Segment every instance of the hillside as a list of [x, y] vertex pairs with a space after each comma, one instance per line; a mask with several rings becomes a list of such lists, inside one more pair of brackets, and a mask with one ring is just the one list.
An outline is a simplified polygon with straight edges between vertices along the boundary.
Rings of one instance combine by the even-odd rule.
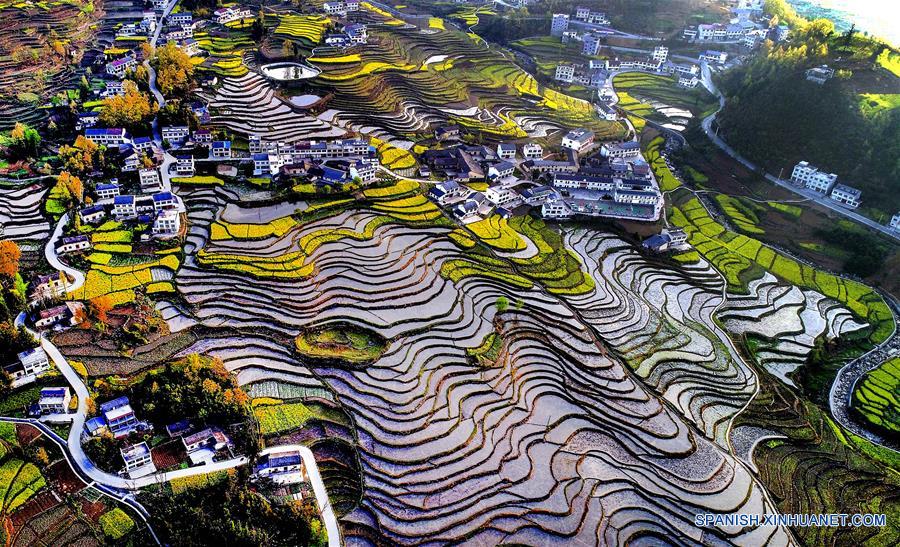
[[37, 3], [0, 0], [0, 110], [0, 130], [8, 130], [17, 121], [36, 123], [44, 119], [44, 114], [38, 108], [46, 99], [72, 84], [77, 78], [75, 70], [84, 52], [84, 44], [94, 36], [92, 28], [102, 11], [102, 3], [91, 0], [55, 0]]
[[[900, 209], [900, 197], [895, 190], [900, 174], [900, 81], [893, 66], [898, 55], [882, 43], [857, 35], [837, 34], [829, 21], [819, 20], [799, 27], [789, 42], [776, 46], [763, 47], [753, 60], [724, 74], [718, 83], [728, 101], [718, 117], [720, 132], [731, 145], [771, 172], [778, 173], [782, 168], [787, 175], [798, 161], [806, 160], [828, 171], [837, 173], [844, 182], [863, 190], [863, 213], [879, 219]], [[835, 77], [822, 85], [805, 80], [805, 70], [823, 64], [837, 69]]]

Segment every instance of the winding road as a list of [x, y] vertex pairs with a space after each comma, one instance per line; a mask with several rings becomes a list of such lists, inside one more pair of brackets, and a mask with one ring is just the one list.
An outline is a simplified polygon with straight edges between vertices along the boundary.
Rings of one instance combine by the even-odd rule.
[[704, 62], [702, 74], [702, 83], [708, 90], [719, 98], [719, 109], [702, 120], [701, 124], [704, 131], [711, 141], [732, 158], [754, 172], [762, 172], [767, 180], [787, 190], [803, 197], [823, 207], [841, 215], [857, 223], [877, 231], [894, 239], [900, 240], [900, 232], [894, 230], [887, 226], [883, 225], [842, 206], [824, 195], [805, 188], [799, 188], [790, 182], [765, 172], [755, 164], [739, 154], [722, 139], [712, 127], [717, 115], [725, 106], [725, 97], [716, 87], [712, 81], [708, 66]]

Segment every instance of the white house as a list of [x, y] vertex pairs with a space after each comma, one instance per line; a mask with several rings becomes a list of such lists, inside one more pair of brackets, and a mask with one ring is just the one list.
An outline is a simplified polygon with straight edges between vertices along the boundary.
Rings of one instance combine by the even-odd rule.
[[183, 144], [189, 135], [190, 133], [189, 127], [185, 126], [170, 126], [162, 128], [161, 132], [163, 140], [167, 141], [171, 144]]
[[122, 458], [125, 463], [125, 469], [130, 478], [135, 478], [145, 476], [157, 471], [152, 460], [151, 452], [145, 441], [131, 446], [121, 449], [121, 454]]
[[852, 208], [856, 208], [860, 206], [861, 190], [842, 184], [836, 184], [832, 190], [830, 196], [831, 199]]
[[497, 144], [497, 157], [501, 159], [514, 159], [516, 155], [516, 146], [513, 144], [503, 143]]
[[522, 199], [518, 192], [513, 189], [500, 184], [496, 184], [491, 186], [485, 190], [484, 194], [486, 198], [496, 206], [508, 209], [516, 207], [522, 203]]
[[566, 83], [572, 83], [574, 78], [575, 69], [574, 65], [568, 64], [561, 64], [557, 66], [555, 74], [555, 80]]
[[699, 60], [704, 61], [711, 63], [721, 64], [726, 62], [727, 58], [727, 53], [721, 51], [709, 50], [699, 55]]
[[153, 195], [152, 199], [155, 212], [159, 212], [168, 209], [173, 209], [177, 207], [178, 202], [174, 195], [170, 192], [160, 192]]
[[581, 152], [590, 147], [594, 140], [594, 133], [586, 129], [576, 129], [567, 133], [562, 140], [562, 147], [565, 148], [570, 149], [576, 152]]
[[824, 194], [828, 194], [836, 183], [837, 175], [833, 173], [826, 173], [805, 161], [801, 161], [794, 168], [790, 179], [796, 184], [804, 186], [808, 189]]
[[541, 207], [541, 214], [543, 218], [556, 219], [563, 219], [572, 218], [573, 212], [564, 199], [563, 199], [557, 195], [547, 198]]
[[339, 2], [325, 2], [323, 5], [323, 9], [327, 14], [332, 15], [336, 15], [345, 16], [347, 12], [346, 4], [341, 1]]
[[210, 153], [212, 158], [219, 159], [231, 159], [232, 156], [231, 151], [231, 141], [214, 141], [211, 146]]
[[123, 196], [116, 196], [114, 199], [112, 212], [113, 216], [119, 219], [130, 218], [137, 215], [135, 200], [135, 196], [131, 195], [125, 195]]
[[133, 70], [137, 66], [137, 62], [134, 56], [131, 55], [127, 55], [123, 57], [107, 63], [106, 68], [106, 72], [111, 75], [118, 78], [123, 78], [128, 70]]
[[582, 54], [589, 56], [594, 56], [598, 55], [600, 46], [601, 45], [599, 36], [591, 34], [585, 34], [583, 38], [583, 45]]
[[177, 234], [180, 229], [180, 216], [176, 209], [166, 209], [159, 212], [154, 222], [152, 229], [153, 233], [157, 235], [170, 235]]
[[71, 398], [71, 394], [68, 387], [49, 387], [41, 389], [38, 404], [41, 414], [56, 414], [67, 413]]
[[489, 179], [500, 179], [512, 175], [515, 169], [515, 164], [508, 161], [502, 161], [490, 166], [487, 174]]
[[893, 216], [890, 221], [889, 226], [893, 229], [899, 231], [900, 231], [900, 212], [899, 212]]
[[162, 186], [160, 176], [158, 170], [154, 168], [144, 169], [139, 170], [139, 177], [141, 190], [145, 193], [159, 191]]
[[449, 180], [437, 184], [430, 189], [428, 193], [430, 198], [437, 202], [440, 205], [446, 205], [450, 203], [463, 198], [469, 193], [469, 189], [459, 184], [453, 180]]
[[90, 128], [85, 130], [84, 136], [96, 144], [106, 146], [113, 146], [117, 147], [129, 141], [127, 133], [123, 128]]
[[299, 451], [274, 447], [261, 453], [254, 468], [254, 476], [271, 479], [277, 483], [284, 484], [308, 481], [308, 476], [306, 472], [302, 457]]
[[17, 355], [22, 371], [24, 375], [32, 375], [37, 376], [49, 370], [51, 366], [46, 352], [40, 347], [36, 347], [22, 352]]
[[56, 245], [56, 250], [58, 254], [66, 254], [86, 250], [91, 248], [91, 243], [90, 238], [86, 235], [77, 235], [79, 236], [64, 237], [59, 240]]
[[79, 215], [83, 223], [88, 224], [96, 224], [103, 220], [106, 216], [106, 211], [101, 205], [93, 205], [88, 207], [84, 208], [79, 211]]
[[641, 155], [640, 147], [640, 143], [635, 141], [626, 141], [628, 142], [616, 143], [606, 143], [601, 146], [601, 155], [608, 158], [622, 158], [637, 157]]
[[540, 144], [534, 143], [526, 143], [522, 149], [522, 154], [525, 159], [541, 159], [543, 156], [543, 149]]
[[103, 200], [107, 199], [111, 199], [119, 195], [120, 195], [120, 188], [118, 184], [112, 183], [105, 183], [103, 184], [99, 184], [95, 187], [95, 191], [99, 199]]
[[193, 156], [189, 155], [181, 155], [176, 158], [176, 173], [180, 176], [193, 176], [195, 171], [195, 162]]

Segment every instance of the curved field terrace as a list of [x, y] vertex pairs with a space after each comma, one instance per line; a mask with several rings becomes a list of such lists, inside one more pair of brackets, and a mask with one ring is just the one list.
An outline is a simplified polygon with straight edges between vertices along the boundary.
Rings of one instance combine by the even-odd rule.
[[[496, 277], [447, 274], [446, 264], [477, 264], [456, 242], [442, 217], [410, 222], [401, 215], [384, 217], [392, 196], [348, 204], [304, 222], [304, 215], [292, 215], [290, 223], [272, 217], [269, 204], [259, 209], [220, 189], [197, 189], [182, 193], [193, 217], [190, 252], [173, 280], [201, 326], [253, 334], [202, 341], [252, 390], [270, 397], [281, 389], [325, 389], [352, 419], [362, 478], [362, 502], [342, 518], [345, 543], [438, 544], [466, 540], [480, 544], [513, 543], [540, 545], [561, 541], [614, 544], [668, 537], [686, 545], [714, 537], [726, 542], [782, 545], [792, 543], [788, 531], [778, 528], [699, 530], [692, 521], [695, 513], [768, 513], [774, 509], [759, 481], [727, 448], [728, 421], [753, 394], [755, 376], [735, 357], [710, 317], [722, 301], [722, 281], [706, 266], [671, 275], [640, 258], [620, 240], [596, 232], [574, 231], [564, 237], [592, 280], [563, 298], [518, 275], [520, 287]], [[306, 349], [371, 350], [364, 366], [335, 366], [292, 350], [299, 335]], [[255, 233], [212, 230], [212, 225], [256, 217]], [[539, 234], [517, 225], [525, 246], [546, 247]], [[470, 355], [482, 345], [491, 345], [490, 358], [475, 360]]]

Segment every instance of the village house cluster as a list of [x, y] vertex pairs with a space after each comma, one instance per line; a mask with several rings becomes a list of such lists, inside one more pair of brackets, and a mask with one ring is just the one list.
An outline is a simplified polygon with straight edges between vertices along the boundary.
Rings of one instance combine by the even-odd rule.
[[[650, 166], [642, 157], [639, 143], [634, 141], [602, 144], [597, 152], [593, 132], [585, 129], [576, 129], [565, 134], [561, 143], [563, 159], [544, 159], [544, 150], [534, 142], [521, 146], [522, 162], [517, 162], [517, 146], [502, 142], [494, 149], [481, 145], [460, 144], [437, 150], [427, 150], [423, 156], [433, 170], [450, 179], [435, 185], [428, 194], [438, 205], [449, 209], [455, 218], [464, 223], [478, 220], [496, 214], [506, 217], [537, 209], [544, 218], [559, 220], [582, 216], [654, 221], [659, 218], [662, 207], [662, 197]], [[484, 180], [489, 185], [483, 192], [471, 189], [464, 183]], [[584, 156], [583, 166], [579, 156]]]
[[365, 184], [373, 182], [379, 165], [376, 155], [376, 149], [368, 141], [360, 139], [348, 139], [329, 141], [315, 141], [291, 143], [268, 141], [256, 135], [251, 135], [249, 145], [254, 167], [254, 176], [291, 177], [302, 176], [322, 186], [355, 182]]
[[763, 0], [739, 0], [735, 6], [731, 8], [732, 17], [728, 23], [720, 23], [702, 24], [685, 28], [681, 36], [689, 42], [710, 43], [723, 43], [740, 44], [752, 50], [767, 39], [777, 42], [785, 41], [789, 35], [789, 29], [786, 24], [771, 25], [771, 18], [765, 14]]
[[837, 183], [837, 174], [822, 171], [805, 161], [801, 161], [794, 167], [790, 179], [793, 184], [827, 196], [831, 199], [845, 206], [856, 209], [860, 205], [862, 192], [858, 189], [848, 185]]

